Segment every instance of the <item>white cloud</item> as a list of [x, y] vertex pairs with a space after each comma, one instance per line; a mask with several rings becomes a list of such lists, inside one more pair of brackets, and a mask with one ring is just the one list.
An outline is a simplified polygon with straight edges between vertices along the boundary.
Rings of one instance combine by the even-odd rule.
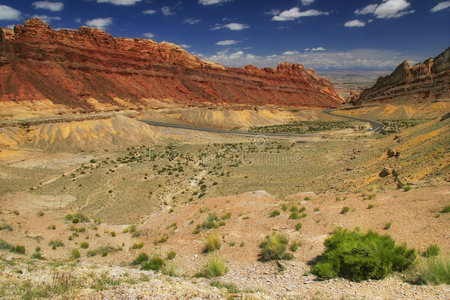
[[219, 52], [211, 56], [202, 56], [202, 59], [210, 60], [227, 66], [240, 67], [251, 64], [261, 67], [275, 67], [282, 62], [287, 62], [305, 64], [307, 68], [312, 68], [325, 70], [326, 69], [356, 70], [359, 69], [376, 69], [381, 70], [394, 69], [402, 61], [406, 59], [413, 61], [423, 61], [422, 57], [412, 57], [400, 52], [378, 49], [358, 49], [345, 52], [331, 51], [314, 51], [305, 52], [287, 51], [282, 54], [274, 54], [266, 56], [258, 56], [251, 53], [245, 53], [242, 51], [233, 52], [228, 49]]
[[383, 0], [383, 2], [379, 4], [374, 4], [368, 5], [361, 9], [357, 9], [354, 13], [358, 15], [373, 14], [379, 19], [398, 18], [410, 13], [414, 13], [416, 10], [408, 10], [411, 4], [405, 0]]
[[325, 51], [326, 49], [322, 47], [315, 47], [317, 48], [313, 48], [310, 50], [314, 52], [321, 51]]
[[233, 40], [222, 40], [224, 41], [219, 41], [215, 44], [217, 45], [224, 46], [229, 45], [233, 45], [238, 43], [241, 41]]
[[356, 19], [356, 20], [347, 21], [344, 25], [346, 27], [363, 27], [365, 26], [365, 22], [361, 21]]
[[191, 45], [183, 44], [180, 45], [180, 46], [185, 49], [187, 49], [191, 48]]
[[286, 51], [282, 54], [285, 55], [296, 55], [301, 53], [297, 51], [293, 51], [287, 50], [289, 51]]
[[300, 11], [299, 7], [295, 7], [288, 10], [286, 10], [277, 15], [272, 18], [273, 21], [292, 21], [299, 18], [304, 17], [316, 16], [323, 15], [329, 15], [329, 12], [324, 12], [312, 9], [304, 11]]
[[158, 12], [155, 10], [148, 9], [150, 10], [146, 10], [142, 11], [143, 14], [150, 15], [156, 14]]
[[378, 6], [377, 4], [370, 4], [361, 9], [357, 9], [355, 12], [356, 15], [362, 15], [374, 13]]
[[64, 6], [64, 3], [60, 2], [41, 1], [37, 1], [32, 3], [35, 9], [46, 9], [55, 12], [63, 10]]
[[301, 0], [302, 4], [302, 5], [307, 6], [313, 3], [315, 0]]
[[225, 28], [229, 29], [233, 31], [238, 31], [250, 28], [250, 26], [246, 24], [236, 23], [228, 23], [230, 24], [226, 24], [222, 25], [220, 24], [216, 24], [216, 26], [211, 29], [214, 30], [223, 29]]
[[97, 0], [98, 3], [108, 3], [116, 5], [133, 5], [143, 0]]
[[99, 29], [104, 30], [110, 25], [113, 23], [112, 18], [110, 17], [106, 18], [98, 18], [86, 21], [86, 25], [93, 27], [95, 27]]
[[0, 5], [0, 20], [19, 20], [21, 17], [21, 12], [11, 7], [4, 5]]
[[199, 0], [198, 3], [202, 5], [208, 6], [209, 5], [215, 5], [224, 3], [232, 1], [233, 0]]
[[161, 8], [162, 13], [166, 16], [174, 15], [175, 14], [171, 9], [169, 6], [165, 6]]
[[143, 33], [143, 36], [148, 39], [153, 39], [155, 36], [155, 34], [151, 33]]
[[185, 23], [192, 25], [199, 23], [201, 20], [202, 19], [188, 18], [184, 20], [184, 24]]
[[61, 18], [57, 16], [38, 15], [34, 15], [31, 17], [36, 18], [38, 18], [45, 22], [45, 23], [49, 23], [53, 20], [59, 20], [57, 21], [61, 20]]
[[280, 10], [276, 9], [271, 9], [271, 10], [264, 13], [266, 15], [270, 15], [275, 16], [279, 14], [280, 14]]
[[439, 3], [430, 10], [430, 12], [436, 12], [446, 9], [450, 7], [450, 1], [444, 1]]

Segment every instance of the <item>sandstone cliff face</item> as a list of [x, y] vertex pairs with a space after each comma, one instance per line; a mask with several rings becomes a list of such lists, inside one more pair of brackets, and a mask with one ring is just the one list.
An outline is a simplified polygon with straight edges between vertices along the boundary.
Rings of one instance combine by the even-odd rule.
[[252, 66], [244, 68], [227, 68], [221, 65], [201, 60], [185, 51], [180, 47], [167, 42], [157, 43], [151, 40], [139, 39], [116, 38], [98, 29], [83, 27], [75, 31], [65, 30], [54, 31], [39, 19], [30, 19], [22, 25], [16, 25], [14, 31], [2, 28], [0, 33], [0, 104], [6, 102], [19, 103], [50, 100], [53, 104], [86, 111], [120, 109], [147, 109], [155, 100], [168, 105], [195, 106], [220, 106], [241, 105], [245, 106], [272, 105], [284, 107], [336, 107], [342, 103], [342, 99], [337, 95], [329, 81], [316, 75], [313, 70], [305, 71], [302, 65], [284, 63], [279, 65], [277, 69], [268, 68], [262, 69]]
[[380, 76], [376, 83], [372, 87], [361, 92], [360, 95], [352, 94], [347, 101], [357, 104], [388, 102], [429, 102], [439, 100], [450, 100], [450, 48], [447, 48], [444, 52], [434, 58], [430, 58], [424, 62], [411, 67], [406, 60], [396, 68], [393, 73], [387, 76]]

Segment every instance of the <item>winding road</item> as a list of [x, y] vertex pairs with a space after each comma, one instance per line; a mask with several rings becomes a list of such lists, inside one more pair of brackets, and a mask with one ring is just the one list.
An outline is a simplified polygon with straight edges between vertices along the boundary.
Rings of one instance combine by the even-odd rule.
[[[281, 133], [266, 133], [243, 131], [227, 130], [223, 129], [209, 128], [193, 126], [177, 124], [144, 120], [139, 120], [149, 125], [170, 128], [182, 129], [198, 131], [214, 133], [225, 134], [230, 134], [248, 136], [259, 136], [261, 135], [269, 137], [308, 137], [319, 136], [316, 134], [303, 134]], [[363, 119], [334, 113], [335, 111], [340, 109], [329, 109], [322, 112], [333, 116], [370, 123], [372, 130], [376, 132], [380, 132], [384, 128], [384, 124], [376, 121]]]
[[258, 132], [240, 131], [220, 129], [191, 126], [176, 124], [160, 122], [145, 120], [139, 120], [149, 125], [163, 127], [192, 130], [207, 132], [225, 134], [229, 134], [249, 136], [256, 136], [279, 137], [312, 137], [318, 135], [312, 134], [301, 134], [279, 133], [264, 133]]
[[370, 123], [372, 130], [376, 132], [379, 132], [384, 129], [385, 125], [383, 123], [372, 120], [363, 119], [349, 116], [337, 114], [333, 111], [340, 110], [342, 109], [329, 109], [324, 111], [323, 112], [329, 115], [335, 116], [352, 120], [363, 121], [361, 122], [366, 122]]

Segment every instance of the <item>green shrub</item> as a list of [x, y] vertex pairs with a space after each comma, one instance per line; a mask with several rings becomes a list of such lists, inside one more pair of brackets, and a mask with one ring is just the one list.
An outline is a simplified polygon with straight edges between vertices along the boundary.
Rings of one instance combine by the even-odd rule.
[[291, 206], [290, 211], [293, 212], [298, 212], [298, 207], [296, 206]]
[[302, 227], [302, 223], [297, 223], [295, 227], [295, 228], [298, 232]]
[[392, 226], [392, 224], [393, 223], [389, 222], [385, 224], [384, 228], [385, 230], [389, 230]]
[[223, 276], [228, 270], [228, 268], [225, 263], [223, 259], [218, 256], [210, 256], [205, 266], [203, 271], [200, 273], [196, 274], [197, 277], [204, 277], [208, 278], [215, 277]]
[[84, 249], [90, 248], [89, 247], [89, 243], [87, 242], [81, 242], [80, 245], [81, 248]]
[[368, 209], [370, 209], [374, 208], [374, 205], [373, 204], [369, 204], [368, 207]]
[[297, 212], [292, 212], [289, 217], [289, 219], [300, 219], [300, 217]]
[[54, 250], [59, 247], [63, 247], [64, 245], [64, 243], [60, 240], [51, 240], [48, 245], [52, 247], [53, 251]]
[[349, 212], [350, 210], [351, 209], [347, 206], [346, 206], [344, 207], [343, 207], [340, 213], [343, 214], [345, 214]]
[[290, 247], [290, 249], [292, 252], [296, 252], [301, 245], [301, 242], [293, 242]]
[[280, 215], [280, 212], [277, 210], [275, 210], [271, 212], [269, 216], [270, 217], [272, 218]]
[[13, 246], [10, 248], [10, 252], [11, 252], [18, 254], [25, 254], [25, 247], [22, 245], [15, 245], [17, 246]]
[[286, 204], [282, 204], [281, 209], [284, 211], [286, 211], [288, 207], [287, 206]]
[[429, 258], [428, 257], [438, 256], [440, 253], [440, 249], [437, 245], [433, 244], [432, 243], [422, 254], [422, 256]]
[[133, 260], [131, 264], [134, 265], [140, 265], [149, 260], [149, 256], [145, 253], [140, 253], [137, 258]]
[[154, 245], [160, 244], [161, 243], [165, 243], [168, 239], [168, 235], [166, 234], [164, 234], [161, 238], [157, 239], [154, 241]]
[[261, 243], [259, 247], [262, 250], [258, 258], [262, 261], [279, 260], [292, 259], [292, 254], [286, 253], [286, 249], [289, 242], [286, 236], [280, 233], [275, 233], [275, 232], [270, 235], [266, 236], [266, 240]]
[[416, 283], [424, 283], [429, 285], [450, 284], [450, 258], [447, 256], [435, 256], [424, 259], [416, 265], [416, 270], [419, 275], [419, 279], [416, 279]]
[[142, 242], [140, 243], [134, 243], [131, 248], [132, 249], [142, 249], [144, 245], [144, 243]]
[[444, 213], [449, 213], [450, 211], [450, 205], [448, 205], [444, 207], [441, 212]]
[[163, 258], [159, 255], [153, 255], [147, 262], [142, 265], [142, 270], [148, 270], [159, 271], [164, 265], [165, 264]]
[[337, 229], [330, 237], [325, 240], [325, 251], [312, 268], [312, 272], [321, 278], [328, 279], [338, 277], [342, 277], [357, 282], [370, 279], [381, 279], [393, 271], [403, 271], [413, 263], [416, 257], [415, 251], [407, 248], [406, 244], [399, 246], [395, 246], [395, 243], [389, 235], [381, 236], [371, 231], [365, 234], [362, 233], [357, 229], [351, 232], [347, 230]]
[[41, 249], [40, 247], [36, 247], [35, 250], [35, 251], [31, 256], [31, 258], [36, 259], [43, 259], [43, 258], [41, 254]]
[[210, 252], [212, 252], [221, 248], [221, 242], [218, 236], [214, 234], [210, 234], [207, 238], [205, 243], [204, 250], [203, 250], [205, 253]]
[[72, 250], [72, 257], [73, 259], [77, 259], [80, 258], [81, 255], [79, 250], [75, 248], [75, 249]]
[[403, 189], [406, 193], [407, 192], [411, 190], [411, 186], [407, 185], [403, 187]]
[[172, 260], [175, 259], [176, 256], [176, 252], [174, 251], [169, 251], [167, 254], [167, 258], [168, 260]]

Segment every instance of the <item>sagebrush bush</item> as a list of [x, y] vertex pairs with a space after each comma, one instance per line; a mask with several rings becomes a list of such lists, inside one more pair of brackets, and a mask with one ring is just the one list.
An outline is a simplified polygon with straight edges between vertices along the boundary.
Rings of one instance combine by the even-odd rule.
[[272, 218], [280, 215], [280, 212], [277, 210], [275, 210], [271, 212], [269, 216], [270, 217]]
[[419, 276], [414, 282], [422, 284], [424, 283], [429, 285], [450, 284], [450, 258], [447, 256], [435, 256], [424, 259], [417, 264], [415, 269]]
[[168, 260], [172, 260], [175, 259], [176, 256], [176, 252], [174, 251], [169, 251], [167, 254], [167, 258]]
[[81, 255], [79, 250], [75, 248], [75, 249], [72, 250], [72, 257], [73, 259], [77, 259], [80, 258]]
[[204, 277], [208, 278], [215, 277], [223, 276], [228, 270], [228, 266], [227, 268], [226, 264], [222, 258], [214, 255], [214, 256], [209, 257], [209, 258], [202, 272], [195, 275], [198, 277]]
[[164, 260], [160, 255], [156, 254], [151, 257], [146, 262], [142, 264], [142, 270], [148, 270], [159, 271], [165, 264]]
[[205, 253], [210, 252], [212, 252], [220, 249], [221, 247], [221, 242], [219, 238], [216, 234], [209, 234], [205, 242], [204, 250], [203, 250]]
[[351, 209], [347, 206], [346, 206], [344, 207], [343, 207], [340, 213], [343, 214], [345, 214], [349, 212], [350, 210]]
[[439, 246], [433, 244], [429, 246], [422, 254], [424, 257], [428, 257], [437, 256], [440, 254], [440, 250]]
[[139, 265], [143, 263], [148, 261], [149, 260], [149, 256], [145, 253], [140, 253], [137, 258], [133, 260], [131, 264], [134, 265]]
[[338, 228], [330, 237], [325, 240], [325, 250], [323, 254], [312, 268], [312, 272], [321, 278], [328, 279], [338, 277], [342, 277], [357, 282], [370, 279], [381, 279], [393, 271], [403, 271], [413, 263], [416, 257], [415, 250], [407, 249], [406, 243], [401, 246], [396, 246], [394, 240], [388, 235], [382, 236], [371, 231], [365, 234], [356, 229], [353, 231]]
[[280, 260], [292, 259], [292, 254], [286, 252], [287, 246], [289, 242], [288, 238], [284, 235], [280, 233], [273, 233], [270, 235], [266, 236], [266, 240], [261, 243], [259, 247], [260, 247], [261, 251], [259, 258], [261, 261]]

